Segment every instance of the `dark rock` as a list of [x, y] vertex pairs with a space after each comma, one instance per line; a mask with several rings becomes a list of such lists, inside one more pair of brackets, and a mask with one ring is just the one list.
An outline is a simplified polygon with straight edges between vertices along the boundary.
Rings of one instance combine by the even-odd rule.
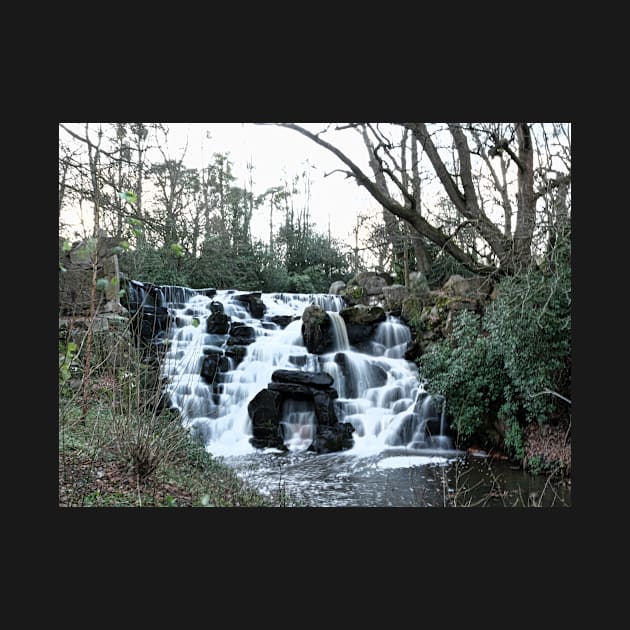
[[310, 398], [313, 396], [314, 390], [308, 386], [296, 383], [278, 382], [273, 382], [268, 385], [268, 389], [271, 391], [278, 392], [290, 398], [302, 399], [306, 398]]
[[212, 301], [209, 306], [212, 314], [220, 314], [224, 313], [224, 307], [222, 303], [218, 301]]
[[285, 403], [289, 400], [305, 401], [306, 405], [313, 409], [317, 428], [315, 437], [308, 449], [319, 453], [331, 452], [351, 448], [353, 444], [352, 433], [354, 429], [350, 423], [339, 423], [334, 403], [339, 393], [329, 385], [334, 381], [329, 374], [321, 372], [315, 373], [287, 370], [276, 370], [268, 387], [257, 394], [248, 406], [248, 412], [252, 420], [253, 436], [250, 442], [256, 448], [276, 447], [285, 448], [283, 442], [283, 431], [280, 421]]
[[255, 397], [248, 403], [248, 413], [254, 427], [268, 426], [279, 423], [279, 414], [281, 399], [280, 394], [271, 391], [267, 389], [263, 389], [257, 393]]
[[[212, 314], [207, 319], [207, 327], [206, 329], [208, 334], [215, 334], [224, 335], [229, 333], [231, 318], [223, 313], [223, 304], [217, 302], [211, 302], [211, 308]], [[220, 310], [213, 310], [213, 305], [217, 304], [220, 306]]]
[[297, 367], [302, 367], [306, 365], [309, 358], [305, 355], [293, 355], [289, 357], [289, 362]]
[[211, 384], [215, 382], [217, 372], [223, 372], [227, 371], [229, 365], [226, 357], [219, 353], [215, 352], [215, 353], [206, 355], [203, 360], [201, 370], [201, 375], [206, 382]]
[[348, 422], [334, 424], [333, 426], [317, 425], [316, 435], [308, 450], [320, 453], [336, 452], [342, 450], [351, 448], [354, 442], [352, 436], [354, 427]]
[[386, 320], [386, 314], [383, 308], [379, 306], [373, 306], [357, 305], [352, 307], [344, 309], [340, 312], [341, 317], [343, 318], [347, 326], [352, 324], [372, 326]]
[[342, 310], [340, 313], [346, 324], [346, 330], [350, 344], [357, 347], [370, 341], [371, 338], [375, 331], [378, 324], [386, 319], [386, 315], [384, 309], [378, 306], [367, 306], [359, 304]]
[[412, 340], [414, 341], [409, 342], [404, 354], [404, 358], [409, 361], [415, 361], [420, 355], [421, 357], [422, 352], [420, 344], [417, 340]]
[[247, 326], [240, 322], [233, 322], [230, 329], [230, 337], [227, 341], [228, 345], [247, 345], [255, 342], [256, 336], [254, 328], [250, 326]]
[[270, 317], [270, 321], [274, 323], [278, 326], [283, 329], [290, 323], [295, 320], [300, 318], [298, 316], [286, 315], [279, 315]]
[[234, 367], [238, 366], [241, 362], [245, 356], [247, 352], [247, 348], [244, 346], [232, 345], [234, 346], [228, 346], [225, 351], [225, 356], [233, 359], [234, 363]]
[[375, 331], [375, 325], [346, 324], [346, 331], [350, 345], [355, 346], [361, 352], [363, 346], [364, 350], [367, 346], [365, 346], [370, 340]]
[[[315, 407], [315, 412], [317, 420], [319, 426], [332, 426], [338, 423], [338, 419], [335, 410], [333, 397], [329, 393], [322, 391], [316, 391], [313, 395], [313, 400]], [[337, 392], [333, 390], [336, 398]]]
[[253, 436], [249, 442], [256, 448], [275, 448], [286, 449], [283, 442], [280, 427], [280, 408], [282, 399], [279, 393], [264, 389], [259, 392], [248, 404], [248, 413], [252, 423], [252, 430]]
[[332, 376], [325, 372], [306, 372], [298, 370], [292, 370], [280, 369], [273, 372], [272, 377], [273, 382], [295, 383], [319, 389], [327, 388], [333, 385], [334, 380]]
[[324, 309], [314, 304], [307, 307], [304, 311], [302, 317], [303, 322], [301, 330], [305, 346], [310, 353], [317, 354], [322, 354], [332, 349], [334, 344], [332, 334], [330, 318]]
[[261, 292], [251, 292], [253, 293], [235, 295], [231, 300], [244, 304], [249, 311], [252, 317], [259, 319], [263, 317], [266, 307], [261, 298]]

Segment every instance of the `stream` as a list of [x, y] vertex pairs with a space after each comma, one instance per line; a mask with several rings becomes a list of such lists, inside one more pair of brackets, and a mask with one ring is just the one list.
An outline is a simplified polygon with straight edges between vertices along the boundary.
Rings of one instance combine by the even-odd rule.
[[[355, 347], [349, 341], [343, 317], [338, 314], [347, 306], [340, 296], [322, 294], [253, 293], [151, 285], [156, 307], [168, 310], [169, 318], [162, 368], [169, 405], [179, 410], [184, 426], [205, 443], [206, 450], [234, 469], [240, 477], [264, 494], [276, 496], [282, 505], [312, 507], [489, 507], [570, 506], [570, 481], [550, 480], [545, 475], [533, 476], [505, 461], [475, 456], [455, 449], [446, 424], [446, 401], [427, 393], [416, 365], [403, 357], [411, 335], [408, 327], [392, 315], [375, 325], [368, 339]], [[334, 401], [338, 421], [352, 424], [352, 447], [343, 451], [313, 453], [310, 449], [318, 422], [313, 407], [300, 400], [283, 402], [281, 423], [285, 449], [252, 447], [252, 425], [247, 406], [269, 384], [276, 369], [328, 374], [338, 395]], [[328, 316], [335, 347], [321, 356], [308, 352], [301, 335], [302, 313], [311, 303], [319, 306]], [[134, 304], [143, 304], [147, 296], [141, 283], [132, 283]]]

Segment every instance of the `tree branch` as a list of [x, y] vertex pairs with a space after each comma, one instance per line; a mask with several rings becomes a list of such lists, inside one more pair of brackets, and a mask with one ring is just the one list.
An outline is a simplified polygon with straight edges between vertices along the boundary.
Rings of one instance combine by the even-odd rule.
[[563, 400], [569, 404], [572, 404], [570, 399], [567, 398], [554, 391], [550, 390], [544, 390], [540, 392], [535, 394], [530, 394], [529, 397], [531, 398], [542, 395], [546, 394], [553, 395]]
[[455, 245], [440, 231], [431, 225], [419, 214], [401, 205], [383, 191], [353, 162], [337, 148], [309, 131], [293, 123], [257, 123], [255, 124], [278, 126], [291, 129], [303, 135], [331, 152], [350, 168], [358, 184], [367, 189], [374, 199], [395, 215], [411, 224], [421, 234], [439, 246], [445, 246], [446, 251], [454, 258], [460, 262], [468, 269], [475, 272], [486, 272], [495, 270], [477, 264], [475, 260]]
[[353, 176], [353, 174], [349, 171], [348, 171], [341, 169], [334, 169], [334, 170], [327, 173], [324, 173], [324, 178], [325, 178], [334, 173], [339, 172], [345, 174], [346, 178], [354, 177]]

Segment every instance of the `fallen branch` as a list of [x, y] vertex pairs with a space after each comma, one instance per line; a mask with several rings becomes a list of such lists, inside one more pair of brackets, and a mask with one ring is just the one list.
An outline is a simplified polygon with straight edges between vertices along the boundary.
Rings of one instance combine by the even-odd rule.
[[545, 394], [549, 394], [554, 395], [560, 398], [570, 404], [572, 404], [570, 399], [567, 398], [554, 391], [549, 390], [545, 390], [536, 394], [532, 394], [528, 397], [532, 398], [541, 395]]

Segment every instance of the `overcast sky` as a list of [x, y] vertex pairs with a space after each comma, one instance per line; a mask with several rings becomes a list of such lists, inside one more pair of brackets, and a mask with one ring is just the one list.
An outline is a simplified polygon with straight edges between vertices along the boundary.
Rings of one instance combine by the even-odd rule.
[[[370, 209], [376, 210], [379, 206], [366, 191], [342, 173], [334, 173], [324, 178], [326, 173], [345, 167], [336, 156], [295, 131], [274, 126], [257, 125], [250, 123], [169, 123], [169, 147], [172, 157], [180, 156], [188, 136], [188, 146], [185, 162], [188, 166], [198, 168], [207, 165], [214, 152], [228, 152], [233, 163], [233, 171], [239, 185], [244, 187], [248, 175], [247, 163], [251, 161], [254, 166], [254, 190], [258, 195], [273, 186], [281, 185], [284, 179], [290, 181], [293, 175], [301, 173], [307, 168], [311, 178], [310, 205], [311, 216], [319, 231], [327, 231], [329, 219], [333, 237], [349, 240], [358, 213]], [[368, 169], [367, 152], [358, 133], [351, 130], [337, 132], [331, 131], [324, 136], [345, 151], [364, 169]], [[252, 229], [258, 238], [268, 238], [268, 213], [266, 205], [252, 222]], [[325, 127], [325, 123], [305, 123], [305, 127], [312, 131], [319, 131]]]

